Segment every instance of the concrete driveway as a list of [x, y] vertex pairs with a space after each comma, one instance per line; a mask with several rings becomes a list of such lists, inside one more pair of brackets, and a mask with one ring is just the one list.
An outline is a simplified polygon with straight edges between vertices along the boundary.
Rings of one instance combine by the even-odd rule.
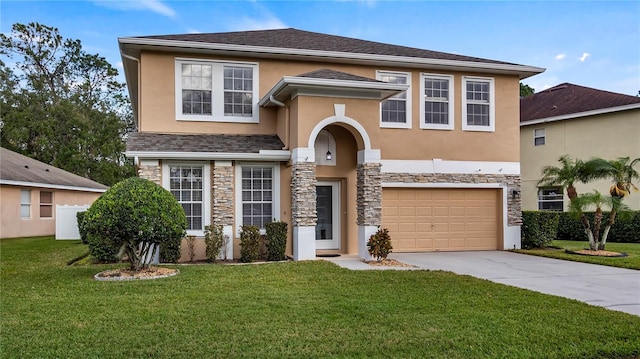
[[585, 302], [589, 304], [640, 316], [640, 271], [533, 256], [503, 251], [471, 251], [467, 252], [394, 253], [388, 257], [429, 270], [442, 270], [489, 280], [495, 282]]

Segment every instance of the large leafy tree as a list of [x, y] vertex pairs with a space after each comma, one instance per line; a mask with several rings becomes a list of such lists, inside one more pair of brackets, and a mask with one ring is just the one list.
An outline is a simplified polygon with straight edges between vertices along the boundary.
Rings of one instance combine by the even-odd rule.
[[0, 146], [7, 148], [87, 178], [109, 185], [135, 174], [134, 165], [123, 156], [125, 134], [133, 129], [133, 118], [124, 85], [117, 80], [118, 72], [103, 56], [85, 53], [79, 40], [65, 39], [59, 34], [58, 29], [37, 23], [14, 24], [10, 35], [0, 34], [0, 115], [4, 124], [0, 138]]
[[520, 84], [520, 96], [521, 98], [524, 97], [531, 95], [535, 93], [535, 90], [531, 87], [528, 85], [521, 83]]

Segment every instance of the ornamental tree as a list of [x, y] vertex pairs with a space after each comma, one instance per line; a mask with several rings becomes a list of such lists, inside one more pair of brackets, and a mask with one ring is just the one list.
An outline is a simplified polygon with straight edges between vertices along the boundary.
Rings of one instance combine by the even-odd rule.
[[88, 241], [90, 248], [98, 246], [106, 246], [119, 249], [118, 257], [122, 258], [126, 256], [130, 264], [130, 269], [138, 271], [149, 266], [150, 262], [145, 258], [152, 258], [159, 247], [163, 250], [169, 249], [178, 253], [168, 253], [163, 256], [177, 261], [181, 241], [186, 233], [187, 223], [184, 211], [179, 203], [170, 192], [149, 180], [133, 177], [117, 183], [108, 190], [91, 205], [84, 218]]

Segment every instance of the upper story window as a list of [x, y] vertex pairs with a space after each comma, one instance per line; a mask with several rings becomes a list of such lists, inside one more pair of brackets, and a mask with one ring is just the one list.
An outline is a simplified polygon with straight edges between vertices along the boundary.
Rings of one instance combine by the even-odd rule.
[[540, 146], [545, 145], [546, 141], [546, 131], [543, 127], [542, 129], [534, 129], [534, 146]]
[[40, 191], [40, 218], [53, 218], [53, 192], [49, 191]]
[[539, 188], [538, 195], [538, 209], [542, 211], [563, 211], [564, 209], [563, 192], [561, 187], [549, 187], [547, 188]]
[[476, 131], [487, 131], [491, 132], [495, 131], [495, 91], [494, 80], [490, 78], [463, 77], [462, 82], [463, 92], [462, 115], [462, 126], [463, 130]]
[[421, 111], [421, 123], [420, 127], [426, 129], [437, 129], [454, 130], [453, 88], [453, 76], [446, 75], [421, 74], [421, 94], [422, 96], [420, 105]]
[[248, 63], [232, 63], [209, 61], [178, 59], [176, 63], [176, 120], [231, 122], [253, 123], [258, 122], [258, 73], [256, 64]]
[[[411, 97], [410, 86], [407, 91], [400, 93], [381, 102], [381, 118], [380, 126], [390, 128], [411, 128]], [[410, 85], [411, 81], [410, 74], [402, 72], [395, 72], [377, 71], [377, 80], [395, 84], [403, 84]]]
[[21, 195], [20, 208], [21, 218], [23, 219], [27, 219], [31, 218], [31, 190], [21, 190]]

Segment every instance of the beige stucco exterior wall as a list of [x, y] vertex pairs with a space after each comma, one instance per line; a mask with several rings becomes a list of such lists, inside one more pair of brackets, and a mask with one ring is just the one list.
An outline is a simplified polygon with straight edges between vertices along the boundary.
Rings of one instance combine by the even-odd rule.
[[[36, 188], [16, 186], [0, 185], [0, 238], [8, 238], [38, 236], [55, 235], [56, 205], [91, 205], [102, 193], [87, 192], [55, 189]], [[40, 218], [40, 191], [53, 191], [53, 217], [49, 218]], [[21, 190], [26, 189], [31, 190], [31, 218], [27, 219], [20, 218]]]
[[[284, 76], [293, 76], [323, 68], [329, 68], [370, 78], [376, 78], [376, 70], [409, 72], [412, 80], [412, 129], [397, 129], [379, 128], [379, 103], [374, 100], [363, 100], [340, 98], [305, 97], [296, 105], [290, 103], [289, 114], [292, 121], [290, 148], [305, 147], [308, 135], [316, 122], [333, 115], [333, 103], [346, 104], [346, 115], [362, 124], [371, 138], [373, 148], [381, 148], [383, 159], [430, 159], [437, 158], [449, 160], [480, 161], [501, 161], [518, 162], [519, 106], [518, 89], [519, 79], [515, 76], [494, 75], [490, 76], [476, 73], [433, 71], [429, 69], [385, 68], [370, 66], [359, 66], [330, 63], [305, 63], [245, 58], [227, 60], [259, 63], [259, 99], [263, 96]], [[286, 130], [282, 122], [285, 118], [285, 109], [260, 108], [260, 122], [255, 124], [191, 121], [175, 121], [175, 58], [226, 60], [224, 58], [179, 54], [142, 52], [141, 59], [140, 131], [147, 132], [180, 133], [205, 133], [278, 134], [285, 143]], [[420, 73], [454, 74], [454, 131], [420, 129]], [[462, 79], [464, 75], [494, 78], [495, 83], [496, 113], [496, 132], [462, 131]], [[301, 121], [299, 128], [295, 121]]]
[[[523, 210], [534, 210], [538, 209], [537, 198], [537, 182], [540, 177], [541, 169], [547, 165], [557, 166], [559, 157], [564, 154], [585, 160], [595, 157], [610, 159], [629, 156], [633, 159], [640, 157], [640, 110], [631, 110], [620, 112], [526, 126], [521, 128], [521, 162], [522, 184], [522, 198]], [[597, 190], [607, 195], [611, 183], [606, 181], [599, 181], [586, 184], [576, 184], [578, 194]], [[623, 202], [635, 210], [640, 210], [640, 192], [632, 192], [630, 196]], [[542, 146], [534, 146], [533, 141], [534, 130], [544, 128], [546, 133], [546, 143]], [[565, 211], [568, 207], [568, 199], [565, 192]]]

